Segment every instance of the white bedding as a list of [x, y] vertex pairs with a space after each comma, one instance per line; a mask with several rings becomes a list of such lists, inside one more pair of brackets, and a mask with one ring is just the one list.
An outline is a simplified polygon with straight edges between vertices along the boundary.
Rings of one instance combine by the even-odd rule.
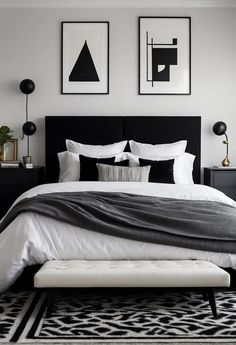
[[[208, 260], [222, 267], [231, 267], [236, 269], [236, 254], [208, 252], [147, 243], [124, 239], [106, 235], [75, 227], [55, 220], [31, 213], [26, 213], [18, 216], [0, 235], [0, 291], [4, 290], [12, 284], [18, 277], [26, 266], [39, 263], [43, 264], [45, 261], [55, 259], [60, 260], [67, 259], [107, 260], [128, 259], [132, 260], [159, 259], [199, 259]], [[219, 191], [203, 185], [187, 185], [127, 182], [65, 182], [63, 183], [47, 184], [36, 187], [23, 194], [17, 200], [43, 193], [71, 191], [99, 191], [124, 192], [143, 195], [148, 195], [183, 199], [202, 200], [208, 200], [225, 203], [236, 207], [236, 203]]]

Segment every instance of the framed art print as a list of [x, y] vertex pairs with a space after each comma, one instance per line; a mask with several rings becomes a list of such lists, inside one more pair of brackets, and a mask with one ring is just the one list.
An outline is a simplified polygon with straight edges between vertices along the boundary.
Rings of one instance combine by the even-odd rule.
[[191, 95], [191, 17], [139, 17], [139, 94], [144, 95]]
[[62, 41], [61, 54], [61, 94], [109, 94], [109, 22], [62, 22], [61, 37]]
[[11, 161], [19, 159], [18, 158], [18, 139], [15, 139], [11, 138], [13, 139], [8, 139], [6, 143], [4, 144], [3, 149], [3, 160], [7, 161]]

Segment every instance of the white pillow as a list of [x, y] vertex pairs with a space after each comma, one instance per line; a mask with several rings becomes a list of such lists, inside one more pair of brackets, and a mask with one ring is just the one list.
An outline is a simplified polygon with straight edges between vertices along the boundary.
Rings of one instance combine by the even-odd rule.
[[58, 153], [59, 165], [59, 180], [58, 182], [78, 181], [80, 177], [80, 164], [79, 155], [71, 152], [66, 151]]
[[[58, 155], [59, 163], [59, 178], [58, 182], [80, 181], [80, 163], [79, 154], [67, 151], [66, 151], [56, 154]], [[115, 162], [119, 162], [129, 158], [124, 155], [124, 157], [123, 153], [115, 156], [119, 158], [119, 160], [115, 159]], [[133, 155], [138, 163], [134, 166], [139, 166], [139, 160], [136, 157], [136, 156]], [[96, 158], [106, 158], [100, 156]]]
[[[126, 159], [129, 159], [129, 167], [135, 167], [139, 166], [139, 158], [144, 158], [152, 160], [164, 160], [175, 159], [174, 166], [174, 180], [176, 184], [194, 184], [192, 175], [193, 167], [195, 156], [189, 153], [185, 153], [177, 157], [155, 157], [151, 156], [139, 157], [129, 152], [123, 152], [123, 153], [116, 155], [115, 162], [119, 162]], [[60, 167], [59, 182], [79, 181], [80, 177], [80, 166], [79, 155], [68, 151], [58, 153], [59, 165]]]
[[138, 167], [139, 165], [139, 158], [138, 156], [133, 154], [130, 152], [122, 152], [124, 153], [117, 154], [115, 158], [115, 162], [118, 162], [129, 159], [129, 167]]
[[174, 180], [175, 184], [194, 184], [193, 179], [192, 173], [193, 171], [193, 164], [196, 156], [186, 152], [176, 157], [160, 157], [160, 159], [150, 158], [148, 159], [155, 160], [165, 160], [174, 159], [174, 163], [173, 167], [174, 173]]
[[101, 181], [117, 181], [144, 182], [148, 182], [149, 178], [149, 174], [151, 166], [135, 167], [112, 166], [104, 164], [101, 164], [97, 163], [98, 173], [98, 180]]
[[80, 143], [67, 139], [66, 140], [66, 146], [68, 151], [86, 156], [93, 158], [99, 158], [112, 157], [118, 154], [123, 152], [127, 143], [127, 141], [123, 141], [107, 145], [89, 145]]
[[174, 167], [174, 180], [176, 184], [194, 184], [193, 179], [192, 173], [193, 171], [193, 165], [195, 158], [195, 156], [189, 153], [185, 153], [175, 158]]
[[156, 156], [160, 157], [162, 156], [167, 157], [172, 156], [176, 156], [180, 155], [184, 153], [187, 145], [187, 141], [186, 140], [182, 140], [177, 142], [166, 144], [158, 144], [154, 145], [150, 144], [145, 144], [130, 140], [129, 143], [131, 151], [131, 153], [143, 158], [148, 158], [151, 156]]
[[194, 184], [192, 175], [193, 169], [193, 165], [195, 158], [195, 156], [191, 154], [186, 152], [181, 155], [177, 156], [164, 157], [150, 156], [145, 155], [144, 157], [140, 157], [131, 153], [127, 152], [124, 152], [116, 156], [115, 161], [115, 162], [119, 162], [126, 159], [129, 159], [129, 166], [135, 167], [139, 166], [139, 158], [148, 159], [155, 161], [174, 159], [174, 167], [173, 165], [174, 173], [174, 182], [177, 184]]

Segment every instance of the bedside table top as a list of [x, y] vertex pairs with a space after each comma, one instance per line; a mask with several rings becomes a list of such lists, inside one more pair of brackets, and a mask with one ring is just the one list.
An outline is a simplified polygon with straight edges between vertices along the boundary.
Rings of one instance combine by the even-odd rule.
[[34, 166], [31, 168], [26, 168], [21, 166], [19, 167], [0, 167], [0, 171], [10, 170], [11, 171], [18, 171], [33, 170], [39, 170], [44, 169], [44, 166]]
[[211, 167], [204, 167], [204, 169], [206, 169], [214, 171], [236, 171], [236, 166], [229, 167], [225, 167], [221, 166], [223, 167], [213, 166]]

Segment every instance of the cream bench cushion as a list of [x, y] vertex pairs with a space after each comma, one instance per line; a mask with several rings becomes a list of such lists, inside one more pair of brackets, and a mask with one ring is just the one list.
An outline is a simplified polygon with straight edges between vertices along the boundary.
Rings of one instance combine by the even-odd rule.
[[129, 260], [112, 261], [62, 260], [64, 261], [53, 260], [45, 263], [36, 274], [34, 278], [34, 286], [38, 288], [63, 288], [86, 287], [228, 287], [230, 284], [230, 275], [225, 271], [214, 264], [207, 261], [199, 260], [160, 260], [128, 261]]

